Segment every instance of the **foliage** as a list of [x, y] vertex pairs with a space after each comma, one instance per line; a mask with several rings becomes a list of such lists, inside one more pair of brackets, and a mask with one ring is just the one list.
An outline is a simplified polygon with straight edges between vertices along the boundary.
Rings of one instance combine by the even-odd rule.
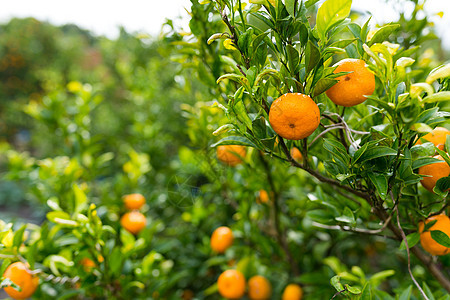
[[[436, 151], [450, 162], [449, 156], [430, 143], [416, 144], [417, 140], [438, 125], [448, 127], [449, 65], [434, 57], [425, 62], [419, 46], [433, 36], [428, 18], [414, 26], [420, 5], [415, 2], [415, 13], [410, 20], [403, 13], [398, 21], [372, 31], [368, 19], [348, 18], [352, 12], [350, 0], [305, 1], [227, 0], [203, 1], [191, 0], [189, 33], [179, 31], [170, 20], [164, 26], [164, 35], [158, 40], [121, 31], [117, 41], [95, 36], [74, 26], [56, 27], [30, 19], [12, 21], [1, 28], [0, 53], [19, 53], [25, 64], [0, 69], [2, 106], [11, 118], [2, 118], [1, 173], [21, 200], [13, 200], [20, 209], [28, 205], [41, 214], [36, 224], [15, 220], [2, 212], [0, 226], [0, 274], [12, 261], [26, 260], [41, 279], [34, 299], [219, 299], [217, 279], [225, 269], [236, 268], [248, 279], [259, 274], [272, 284], [272, 299], [278, 299], [289, 282], [302, 285], [306, 299], [420, 299], [448, 299], [449, 280], [445, 270], [450, 267], [449, 255], [432, 259], [420, 249], [417, 225], [428, 216], [439, 213], [448, 213], [448, 177], [440, 179], [432, 194], [420, 186], [419, 167], [433, 162]], [[287, 141], [276, 135], [268, 121], [271, 102], [288, 91], [309, 94], [321, 109], [321, 126], [309, 137], [300, 141]], [[333, 104], [324, 92], [336, 82], [333, 63], [347, 57], [363, 59], [376, 77], [376, 91], [362, 104], [344, 109]], [[147, 227], [135, 236], [120, 226], [119, 219], [126, 211], [121, 196], [132, 193], [142, 193], [147, 203], [139, 210], [147, 217]], [[248, 151], [243, 164], [230, 168], [216, 159], [216, 146], [224, 144], [246, 145]], [[215, 253], [210, 246], [210, 235], [219, 225], [232, 228], [234, 244], [222, 254]], [[443, 232], [433, 231], [432, 238], [444, 246], [449, 240]], [[14, 76], [27, 83], [23, 89], [8, 85]], [[301, 150], [303, 161], [296, 161], [289, 152], [294, 146]], [[25, 130], [32, 138], [20, 144], [17, 133]], [[257, 203], [260, 190], [267, 191], [268, 203]], [[14, 284], [2, 279], [2, 287]]]

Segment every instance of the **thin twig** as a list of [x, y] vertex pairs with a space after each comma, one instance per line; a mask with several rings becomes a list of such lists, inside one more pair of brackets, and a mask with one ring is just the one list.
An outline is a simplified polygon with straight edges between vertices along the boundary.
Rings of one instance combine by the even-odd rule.
[[339, 295], [347, 291], [347, 286], [345, 286], [343, 290], [336, 292], [331, 299], [331, 300], [338, 296]]
[[[416, 286], [419, 290], [425, 300], [429, 300], [429, 299], [416, 280], [411, 270], [410, 255], [409, 247], [406, 236], [401, 226], [400, 221], [398, 209], [398, 206], [395, 206], [394, 209], [396, 211], [397, 217], [397, 225], [401, 233], [402, 238], [405, 244], [407, 253], [407, 263], [408, 271], [412, 280]], [[393, 201], [394, 201], [394, 197], [392, 193], [393, 192], [390, 193], [392, 200]]]
[[341, 225], [327, 225], [316, 222], [312, 222], [313, 226], [325, 229], [336, 230], [340, 230], [358, 233], [377, 235], [386, 229], [390, 221], [391, 215], [390, 218], [385, 222], [381, 228], [372, 230], [370, 229], [359, 228]]

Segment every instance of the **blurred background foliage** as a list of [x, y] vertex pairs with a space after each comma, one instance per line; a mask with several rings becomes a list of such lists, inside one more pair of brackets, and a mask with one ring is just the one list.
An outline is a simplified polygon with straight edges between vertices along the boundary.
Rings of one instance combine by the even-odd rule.
[[[109, 289], [114, 290], [114, 284], [130, 287], [123, 295], [147, 298], [150, 290], [153, 299], [188, 299], [191, 290], [197, 299], [219, 299], [214, 283], [224, 269], [238, 265], [250, 275], [259, 274], [266, 276], [272, 283], [275, 295], [279, 295], [288, 282], [299, 282], [311, 299], [325, 299], [335, 292], [328, 279], [339, 273], [348, 281], [362, 285], [377, 272], [392, 270], [373, 277], [374, 283], [390, 294], [409, 288], [405, 259], [396, 242], [384, 237], [349, 234], [341, 231], [322, 230], [314, 227], [306, 212], [319, 208], [325, 194], [334, 192], [332, 187], [315, 185], [304, 172], [287, 167], [284, 163], [271, 161], [256, 150], [250, 150], [244, 165], [232, 169], [217, 162], [212, 144], [219, 139], [211, 133], [228, 121], [219, 105], [226, 97], [215, 79], [234, 67], [221, 55], [231, 55], [224, 43], [204, 44], [212, 34], [224, 31], [224, 25], [209, 5], [202, 5], [192, 0], [190, 31], [200, 38], [200, 43], [188, 32], [180, 31], [170, 20], [165, 24], [160, 38], [128, 33], [123, 28], [116, 40], [97, 36], [74, 25], [56, 26], [30, 18], [14, 19], [0, 26], [0, 220], [13, 221], [17, 230], [24, 221], [42, 225], [45, 233], [52, 227], [45, 214], [58, 208], [70, 212], [76, 211], [80, 191], [96, 206], [101, 222], [120, 232], [118, 220], [123, 213], [122, 194], [141, 192], [148, 199], [144, 210], [150, 225], [139, 235], [140, 243], [127, 236], [105, 238], [111, 244], [138, 248], [135, 252], [125, 255], [121, 265], [101, 279]], [[410, 79], [419, 82], [450, 53], [441, 46], [427, 17], [417, 21], [415, 14], [423, 9], [417, 1], [402, 1], [413, 3], [416, 8], [412, 15], [401, 14], [397, 23], [401, 25], [389, 39], [407, 49], [422, 45], [410, 54], [416, 61], [411, 68], [420, 70]], [[214, 228], [223, 225], [232, 227], [237, 241], [225, 255], [213, 255], [208, 240]], [[59, 255], [76, 262], [77, 258], [63, 252], [68, 245], [58, 249], [49, 237], [29, 250], [40, 268], [49, 270], [49, 264], [38, 263], [50, 255]], [[77, 289], [76, 285], [49, 282], [43, 284], [35, 297], [46, 297]], [[81, 291], [81, 295], [100, 298], [106, 294], [94, 273]], [[274, 215], [272, 206], [255, 202], [263, 188], [279, 199], [279, 217]], [[417, 279], [429, 283], [432, 290], [438, 287], [418, 262], [412, 270]], [[326, 200], [338, 205], [354, 205], [346, 198], [336, 193], [335, 198]], [[59, 271], [72, 278], [83, 271], [64, 266]], [[368, 17], [354, 11], [351, 17], [362, 25]], [[303, 266], [301, 270], [292, 269], [291, 259]], [[113, 250], [107, 260], [119, 259]], [[444, 265], [450, 266], [449, 256], [442, 258]], [[390, 299], [380, 291], [380, 299]], [[313, 6], [309, 14], [315, 15]]]

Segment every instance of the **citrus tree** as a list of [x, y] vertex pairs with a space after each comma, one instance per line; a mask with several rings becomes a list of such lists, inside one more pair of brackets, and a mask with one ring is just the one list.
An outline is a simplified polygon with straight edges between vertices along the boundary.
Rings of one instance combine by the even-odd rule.
[[[416, 16], [423, 13], [423, 3], [415, 2], [412, 16], [402, 13], [398, 22], [371, 28], [369, 18], [358, 17], [349, 0], [306, 1], [288, 0], [229, 0], [191, 1], [189, 32], [180, 31], [171, 20], [164, 25], [162, 39], [155, 41], [144, 35], [131, 35], [122, 30], [117, 41], [94, 37], [81, 30], [83, 38], [73, 36], [87, 44], [70, 55], [54, 46], [64, 64], [33, 67], [36, 53], [27, 49], [29, 41], [20, 40], [20, 31], [10, 33], [2, 51], [23, 56], [25, 65], [8, 65], [5, 70], [20, 77], [22, 71], [32, 77], [30, 89], [17, 94], [17, 85], [5, 92], [5, 98], [20, 94], [20, 101], [8, 107], [15, 115], [26, 120], [33, 137], [25, 152], [13, 142], [0, 144], [2, 180], [15, 184], [24, 200], [17, 205], [22, 209], [26, 202], [40, 215], [38, 222], [29, 223], [0, 214], [0, 285], [11, 298], [60, 299], [418, 299], [449, 299], [450, 235], [448, 196], [450, 167], [448, 130], [450, 66], [444, 62], [428, 16], [418, 21]], [[45, 29], [58, 35], [60, 31], [45, 23]], [[62, 29], [65, 33], [80, 31], [69, 26]], [[18, 19], [9, 28], [23, 28]], [[13, 117], [4, 125], [21, 123]], [[7, 86], [9, 73], [1, 73]], [[11, 126], [8, 142], [16, 129]]]
[[[247, 279], [261, 271], [278, 283], [273, 294], [278, 296], [289, 282], [302, 283], [308, 295], [318, 298], [330, 295], [330, 290], [319, 289], [327, 270], [313, 271], [325, 265], [335, 273], [328, 278], [335, 289], [333, 297], [368, 298], [389, 298], [380, 284], [395, 273], [403, 279], [391, 277], [391, 282], [397, 282], [386, 289], [405, 297], [412, 294], [428, 299], [445, 298], [450, 290], [448, 269], [449, 225], [448, 220], [449, 157], [447, 153], [450, 145], [447, 128], [450, 65], [441, 64], [432, 69], [420, 59], [426, 55], [416, 46], [398, 36], [421, 36], [420, 44], [433, 36], [422, 36], [419, 32], [430, 24], [425, 20], [416, 32], [410, 32], [414, 19], [406, 20], [404, 14], [399, 22], [411, 25], [406, 28], [394, 23], [371, 29], [368, 19], [359, 24], [348, 19], [351, 9], [351, 1], [327, 0], [315, 10], [315, 1], [249, 1], [218, 0], [214, 1], [192, 1], [190, 28], [193, 34], [173, 44], [180, 49], [175, 59], [188, 68], [194, 68], [200, 80], [209, 87], [209, 96], [204, 96], [197, 106], [186, 109], [195, 123], [197, 132], [205, 120], [216, 138], [204, 139], [190, 138], [199, 144], [200, 152], [212, 154], [208, 147], [217, 148], [217, 158], [229, 167], [215, 180], [223, 182], [220, 192], [228, 191], [224, 199], [235, 209], [232, 226], [245, 241], [255, 241], [254, 250], [236, 267]], [[357, 264], [363, 265], [376, 258], [376, 252], [384, 253], [385, 271], [367, 276]], [[250, 195], [254, 199], [270, 198], [263, 210], [244, 200]], [[218, 291], [226, 299], [229, 295], [219, 277], [218, 285], [212, 285], [210, 292]], [[359, 259], [350, 259], [356, 249], [355, 238], [365, 247]], [[236, 285], [228, 289], [242, 297], [246, 290], [237, 278]], [[283, 267], [270, 265], [280, 254]], [[268, 252], [264, 252], [266, 242], [276, 242]], [[379, 261], [376, 267], [364, 266], [370, 272], [380, 268]], [[408, 272], [410, 280], [405, 282], [401, 272]], [[416, 4], [415, 14], [424, 7]], [[398, 256], [388, 258], [390, 252], [396, 252]], [[249, 281], [248, 296], [252, 299]], [[330, 244], [320, 244], [323, 238]], [[222, 264], [222, 270], [231, 268]]]

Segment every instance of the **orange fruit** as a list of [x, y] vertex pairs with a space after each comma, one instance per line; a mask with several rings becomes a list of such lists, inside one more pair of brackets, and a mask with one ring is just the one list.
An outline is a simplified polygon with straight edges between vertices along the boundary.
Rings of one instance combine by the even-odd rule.
[[270, 198], [268, 192], [266, 190], [262, 189], [259, 192], [259, 194], [257, 198], [257, 203], [265, 203], [269, 202]]
[[4, 290], [11, 298], [16, 299], [24, 299], [28, 298], [33, 295], [37, 288], [39, 284], [39, 278], [35, 275], [31, 274], [29, 269], [24, 263], [20, 262], [15, 262], [7, 267], [3, 275], [4, 278], [8, 278], [22, 289], [20, 292], [16, 290], [12, 287], [5, 287]]
[[299, 285], [295, 284], [291, 284], [287, 285], [282, 295], [282, 300], [301, 300], [303, 295], [303, 291], [301, 287]]
[[316, 130], [320, 123], [320, 111], [317, 105], [309, 96], [299, 93], [287, 93], [278, 98], [272, 104], [269, 113], [269, 121], [274, 131], [282, 137], [291, 140], [299, 140], [307, 137], [313, 133]]
[[147, 220], [143, 214], [137, 211], [132, 211], [123, 215], [121, 219], [120, 218], [120, 223], [124, 229], [128, 231], [133, 234], [138, 234], [146, 225]]
[[440, 155], [434, 156], [434, 158], [444, 161], [440, 163], [435, 163], [427, 165], [420, 167], [418, 173], [421, 175], [429, 175], [433, 177], [425, 177], [421, 180], [421, 184], [428, 190], [433, 193], [433, 188], [435, 187], [436, 183], [440, 178], [450, 176], [450, 167], [444, 160]]
[[220, 161], [230, 166], [235, 166], [242, 163], [244, 158], [246, 154], [246, 149], [244, 146], [238, 145], [221, 145], [217, 147], [217, 156]]
[[450, 130], [447, 129], [443, 127], [436, 127], [434, 130], [424, 136], [420, 138], [417, 144], [422, 144], [421, 138], [429, 142], [431, 142], [437, 147], [441, 150], [444, 150], [444, 147], [447, 135], [450, 135]]
[[216, 252], [220, 253], [224, 253], [232, 244], [234, 239], [233, 234], [230, 228], [225, 226], [221, 226], [216, 229], [212, 234], [210, 244], [211, 242], [211, 248]]
[[265, 277], [258, 275], [251, 277], [248, 282], [248, 295], [251, 300], [265, 300], [270, 298], [272, 291], [271, 284]]
[[448, 216], [441, 214], [442, 215], [437, 215], [430, 217], [425, 220], [425, 224], [426, 224], [436, 219], [436, 223], [430, 227], [427, 231], [423, 232], [424, 227], [425, 227], [423, 222], [419, 222], [420, 241], [423, 248], [428, 252], [433, 255], [445, 255], [450, 253], [450, 248], [444, 246], [438, 243], [433, 239], [432, 239], [430, 231], [437, 230], [442, 231], [450, 237], [450, 219]]
[[183, 291], [182, 296], [181, 296], [183, 300], [190, 300], [194, 298], [194, 294], [191, 290], [187, 289]]
[[123, 196], [123, 200], [126, 208], [131, 210], [136, 209], [140, 209], [145, 203], [145, 198], [142, 194], [136, 193], [132, 194], [125, 195]]
[[336, 63], [337, 67], [334, 71], [334, 73], [345, 72], [353, 72], [336, 78], [339, 82], [326, 91], [327, 96], [336, 104], [347, 107], [354, 106], [363, 102], [366, 100], [366, 96], [372, 95], [375, 89], [375, 76], [366, 66], [365, 61], [358, 59], [344, 59]]
[[86, 272], [90, 272], [96, 265], [94, 261], [88, 258], [85, 258], [81, 259], [80, 263], [83, 267], [83, 268]]
[[244, 275], [238, 270], [231, 269], [223, 272], [219, 277], [217, 282], [220, 295], [225, 298], [230, 299], [238, 299], [244, 296], [246, 284]]
[[303, 156], [302, 155], [300, 151], [297, 147], [293, 147], [292, 149], [291, 147], [290, 153], [292, 158], [297, 161], [301, 161]]

